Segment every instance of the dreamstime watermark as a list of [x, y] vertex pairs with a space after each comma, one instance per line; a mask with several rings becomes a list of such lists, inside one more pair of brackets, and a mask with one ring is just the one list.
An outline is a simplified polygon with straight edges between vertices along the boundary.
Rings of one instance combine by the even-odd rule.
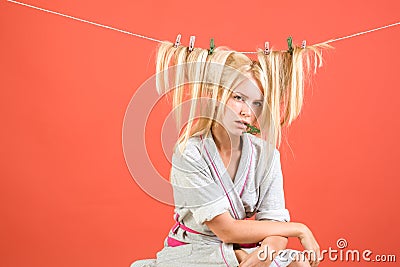
[[[337, 261], [344, 262], [396, 262], [396, 254], [374, 254], [372, 250], [367, 249], [365, 250], [351, 249], [347, 249], [348, 245], [347, 240], [343, 238], [339, 238], [336, 243], [337, 248], [330, 247], [326, 249], [320, 251], [320, 256], [318, 260], [319, 261], [327, 260], [335, 262]], [[270, 260], [278, 256], [281, 262], [290, 261], [317, 261], [317, 254], [315, 251], [309, 250], [298, 251], [289, 249], [276, 251], [268, 247], [268, 245], [266, 245], [259, 250], [257, 255], [259, 260], [264, 261], [269, 258]]]

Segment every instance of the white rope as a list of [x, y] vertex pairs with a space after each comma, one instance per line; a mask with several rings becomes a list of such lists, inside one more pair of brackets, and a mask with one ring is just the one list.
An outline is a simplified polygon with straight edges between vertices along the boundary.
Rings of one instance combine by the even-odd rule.
[[45, 9], [24, 3], [11, 0], [6, 1], [25, 6], [42, 11], [57, 15], [75, 20], [86, 23], [105, 28], [119, 32], [134, 36], [152, 41], [159, 42], [161, 43], [162, 41], [157, 39], [138, 34], [133, 33], [123, 30], [118, 29], [113, 27], [97, 23], [71, 16], [67, 15], [57, 12]]
[[[396, 22], [396, 23], [391, 24], [377, 28], [357, 33], [342, 37], [334, 39], [331, 39], [329, 40], [318, 44], [328, 44], [333, 42], [340, 41], [346, 39], [352, 38], [358, 36], [376, 31], [395, 26], [400, 25], [400, 22]], [[258, 52], [242, 52], [240, 53], [249, 54], [254, 54]]]
[[[38, 10], [53, 14], [68, 18], [82, 22], [105, 28], [137, 37], [152, 41], [161, 43], [163, 41], [150, 37], [122, 30], [109, 26], [98, 23], [93, 22], [83, 19], [64, 14], [46, 9], [27, 4], [20, 2], [12, 0], [6, 0], [9, 2], [21, 5], [32, 8]], [[331, 39], [319, 44], [327, 44], [338, 41], [358, 36], [376, 31], [395, 26], [400, 25], [400, 21], [395, 23], [384, 26], [361, 32], [342, 37], [334, 39]], [[239, 52], [245, 54], [255, 54], [258, 52], [252, 51]]]
[[322, 43], [326, 44], [342, 40], [355, 37], [358, 36], [368, 33], [376, 31], [387, 28], [399, 25], [400, 23], [400, 22], [398, 22], [388, 25], [373, 29], [362, 32], [357, 33], [343, 37], [338, 38], [331, 40], [329, 40]]

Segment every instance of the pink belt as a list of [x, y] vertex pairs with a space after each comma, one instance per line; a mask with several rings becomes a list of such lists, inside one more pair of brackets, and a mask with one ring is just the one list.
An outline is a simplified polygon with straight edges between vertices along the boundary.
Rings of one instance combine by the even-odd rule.
[[[180, 228], [188, 232], [195, 234], [199, 234], [209, 236], [209, 235], [204, 234], [194, 230], [186, 226], [180, 222], [179, 221], [179, 214], [175, 213], [174, 218], [176, 222], [174, 226], [172, 227], [171, 231], [175, 234], [176, 234], [179, 228]], [[167, 241], [168, 246], [174, 247], [177, 246], [188, 244], [188, 243], [183, 242], [168, 236]]]

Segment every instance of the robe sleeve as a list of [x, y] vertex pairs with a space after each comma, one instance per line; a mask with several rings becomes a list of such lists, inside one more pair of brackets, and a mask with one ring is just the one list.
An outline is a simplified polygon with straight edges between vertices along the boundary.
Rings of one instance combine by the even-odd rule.
[[256, 213], [255, 220], [273, 220], [277, 221], [286, 222], [290, 221], [290, 217], [289, 212], [285, 207], [285, 203], [283, 185], [283, 176], [281, 168], [280, 157], [279, 150], [275, 149], [270, 169], [266, 171], [266, 177], [262, 182], [260, 186], [260, 201]]
[[229, 210], [230, 207], [228, 199], [221, 187], [216, 181], [212, 175], [206, 161], [197, 146], [188, 144], [184, 152], [180, 154], [179, 150], [175, 150], [172, 160], [171, 181], [173, 187], [175, 206], [178, 208], [185, 208], [192, 212], [193, 217], [198, 224], [202, 224], [206, 221], [210, 221], [215, 217]]

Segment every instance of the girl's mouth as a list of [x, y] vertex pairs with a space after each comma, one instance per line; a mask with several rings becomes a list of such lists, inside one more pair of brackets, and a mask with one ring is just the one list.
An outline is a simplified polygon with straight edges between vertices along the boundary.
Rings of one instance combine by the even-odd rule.
[[257, 127], [253, 126], [246, 122], [242, 121], [236, 121], [236, 122], [239, 126], [240, 127], [244, 129], [245, 131], [246, 129], [246, 133], [256, 134], [260, 133], [260, 131]]
[[247, 128], [247, 126], [248, 124], [241, 121], [236, 121], [236, 122], [241, 129], [242, 127], [245, 131]]

